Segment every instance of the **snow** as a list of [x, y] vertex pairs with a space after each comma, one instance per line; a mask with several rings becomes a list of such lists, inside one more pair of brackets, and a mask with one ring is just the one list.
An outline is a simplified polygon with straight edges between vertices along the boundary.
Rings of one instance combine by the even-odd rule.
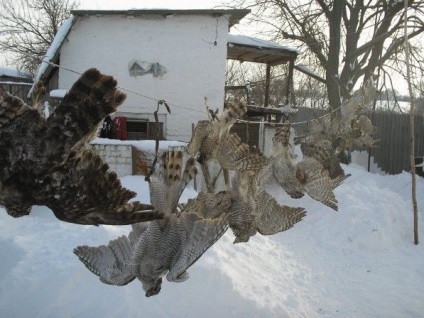
[[229, 45], [234, 44], [250, 46], [261, 48], [280, 49], [284, 50], [288, 50], [299, 54], [301, 53], [297, 50], [293, 48], [276, 44], [269, 41], [249, 36], [236, 34], [228, 34], [228, 41]]
[[[145, 299], [141, 284], [136, 280], [124, 287], [105, 285], [80, 262], [71, 250], [78, 245], [100, 245], [129, 232], [130, 226], [81, 226], [58, 221], [46, 207], [34, 207], [31, 215], [14, 220], [0, 207], [0, 251], [2, 258], [0, 265], [0, 311], [4, 317], [259, 317], [422, 317], [424, 312], [424, 244], [413, 245], [413, 221], [409, 174], [387, 175], [372, 174], [356, 164], [344, 166], [346, 172], [353, 175], [334, 191], [339, 203], [339, 213], [307, 197], [297, 200], [289, 198], [274, 184], [267, 189], [282, 204], [305, 207], [309, 214], [291, 229], [273, 236], [254, 236], [248, 243], [232, 245], [234, 237], [230, 230], [189, 270], [190, 279], [182, 283], [164, 282], [159, 295]], [[121, 179], [125, 186], [138, 192], [138, 199], [148, 203], [148, 188], [142, 176], [127, 176]], [[424, 228], [422, 207], [424, 196], [424, 179], [419, 177], [417, 183], [420, 230]], [[182, 197], [183, 202], [197, 194], [193, 189], [187, 187]]]
[[295, 67], [297, 69], [305, 74], [309, 75], [309, 76], [317, 78], [321, 78], [324, 82], [326, 80], [320, 76], [320, 75], [316, 73], [312, 70], [306, 65], [302, 63], [298, 63], [300, 64], [296, 64]]
[[[93, 144], [120, 145], [131, 145], [138, 149], [142, 150], [147, 153], [155, 153], [156, 144], [155, 140], [122, 140], [102, 138], [96, 138], [90, 143]], [[161, 151], [168, 150], [170, 146], [177, 147], [182, 147], [188, 144], [185, 142], [176, 141], [160, 140], [159, 145], [159, 150]]]
[[279, 110], [283, 113], [290, 114], [297, 113], [298, 111], [298, 109], [293, 108], [292, 105], [287, 104], [283, 105], [285, 104], [279, 104]]
[[[52, 62], [56, 54], [62, 45], [64, 40], [70, 31], [75, 19], [76, 18], [72, 16], [64, 21], [58, 30], [39, 67], [36, 75], [34, 79], [34, 84], [36, 84], [42, 77], [50, 64], [48, 63]], [[32, 93], [34, 86], [33, 86], [30, 91], [28, 95], [29, 97]]]
[[0, 76], [11, 77], [16, 78], [20, 78], [27, 79], [31, 78], [31, 74], [17, 69], [4, 67], [0, 67]]
[[66, 94], [67, 94], [68, 90], [66, 89], [55, 89], [49, 92], [51, 93], [49, 94], [51, 98], [63, 99]]
[[26, 82], [22, 82], [6, 81], [0, 81], [0, 85], [12, 85], [27, 86], [31, 86], [34, 84]]

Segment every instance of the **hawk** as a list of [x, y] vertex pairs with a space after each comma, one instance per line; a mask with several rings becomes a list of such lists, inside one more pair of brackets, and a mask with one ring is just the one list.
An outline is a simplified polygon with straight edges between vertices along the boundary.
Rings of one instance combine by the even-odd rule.
[[236, 134], [229, 132], [233, 124], [242, 116], [246, 113], [247, 109], [244, 104], [236, 100], [228, 104], [227, 108], [218, 116], [214, 116], [215, 121], [209, 120], [205, 120], [199, 121], [195, 128], [193, 135], [187, 147], [188, 154], [195, 157], [201, 163], [204, 176], [209, 192], [213, 192], [214, 190], [211, 184], [208, 167], [209, 160], [217, 160], [220, 165], [225, 171], [232, 170], [258, 170], [267, 162], [267, 158], [260, 152], [254, 148], [250, 149], [248, 145], [241, 142], [240, 137]]
[[129, 200], [135, 197], [136, 193], [124, 188], [117, 176], [101, 158], [88, 149], [87, 145], [96, 134], [99, 123], [109, 114], [115, 111], [124, 101], [126, 96], [116, 88], [117, 82], [113, 77], [101, 74], [97, 69], [92, 68], [83, 73], [51, 115], [46, 120], [37, 109], [29, 106], [18, 98], [3, 92], [0, 97], [0, 204], [5, 207], [8, 214], [14, 217], [20, 217], [29, 214], [33, 205], [44, 205], [50, 208], [58, 219], [71, 223], [97, 225], [102, 224], [120, 225], [146, 221], [162, 217], [158, 211], [154, 211], [151, 205]]
[[[305, 192], [314, 199], [321, 202], [334, 210], [338, 210], [337, 201], [332, 190], [344, 180], [344, 174], [343, 170], [338, 170], [339, 161], [331, 161], [331, 151], [323, 146], [328, 144], [319, 145], [319, 144], [301, 148], [306, 154], [302, 160], [297, 161], [293, 154], [293, 147], [291, 142], [294, 131], [291, 127], [290, 123], [286, 122], [282, 128], [277, 130], [273, 138], [273, 144], [272, 153], [268, 165], [261, 170], [258, 177], [262, 188], [271, 179], [275, 179], [288, 195], [294, 198], [302, 198]], [[337, 171], [334, 181], [330, 178], [329, 171]], [[343, 177], [339, 177], [339, 173]]]
[[253, 172], [248, 170], [236, 171], [232, 186], [232, 203], [230, 209], [230, 221], [229, 225], [236, 237], [234, 243], [247, 242], [250, 238], [258, 232], [263, 235], [272, 235], [289, 229], [306, 215], [304, 208], [281, 205], [269, 194], [258, 185], [257, 172]]
[[217, 194], [207, 193], [202, 193], [195, 199], [190, 199], [179, 212], [177, 207], [180, 196], [187, 184], [197, 172], [194, 158], [189, 158], [183, 166], [183, 152], [173, 150], [164, 153], [162, 157], [162, 163], [158, 165], [149, 180], [150, 196], [152, 205], [165, 216], [162, 220], [153, 220], [148, 223], [134, 224], [128, 236], [119, 237], [108, 244], [97, 247], [82, 246], [75, 248], [74, 252], [90, 271], [99, 276], [102, 282], [119, 286], [127, 284], [136, 278], [140, 280], [147, 297], [158, 294], [161, 290], [162, 278], [166, 275], [167, 281], [180, 282], [185, 281], [189, 276], [186, 270], [197, 261], [201, 255], [223, 235], [228, 227], [228, 212], [231, 202], [231, 195], [225, 191]]

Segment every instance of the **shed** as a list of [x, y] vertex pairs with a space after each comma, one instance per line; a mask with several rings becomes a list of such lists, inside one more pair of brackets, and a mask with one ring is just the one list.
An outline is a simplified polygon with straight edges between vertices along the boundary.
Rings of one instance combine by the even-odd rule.
[[13, 95], [17, 96], [26, 101], [28, 93], [32, 86], [33, 81], [32, 80], [32, 75], [24, 71], [12, 68], [4, 67], [0, 67], [0, 86], [7, 92]]
[[54, 94], [68, 90], [82, 72], [91, 67], [96, 67], [103, 73], [113, 75], [118, 81], [118, 85], [127, 95], [126, 101], [112, 117], [126, 119], [119, 123], [125, 125], [126, 134], [119, 135], [132, 139], [154, 139], [155, 123], [153, 113], [158, 105], [158, 100], [166, 100], [172, 110], [169, 115], [164, 108], [159, 110], [159, 121], [162, 138], [187, 141], [191, 138], [191, 124], [206, 118], [206, 106], [213, 109], [222, 109], [225, 92], [225, 65], [227, 59], [251, 60], [262, 63], [266, 63], [269, 67], [283, 63], [292, 63], [299, 53], [295, 50], [259, 39], [229, 34], [229, 30], [251, 11], [247, 10], [229, 10], [221, 9], [191, 10], [148, 9], [144, 10], [72, 10], [72, 17], [65, 21], [55, 37], [36, 75], [35, 82], [42, 80], [48, 91]]

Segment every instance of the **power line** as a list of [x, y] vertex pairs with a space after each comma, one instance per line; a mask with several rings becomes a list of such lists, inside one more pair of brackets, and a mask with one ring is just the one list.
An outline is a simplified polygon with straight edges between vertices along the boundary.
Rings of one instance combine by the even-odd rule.
[[[157, 102], [164, 101], [163, 99], [158, 99], [138, 92], [119, 86], [116, 87], [120, 89], [134, 95], [142, 97], [149, 100]], [[81, 76], [82, 73], [69, 68], [64, 67], [60, 65], [49, 61], [43, 60], [43, 62], [50, 64], [50, 65], [64, 70]], [[185, 106], [182, 106], [174, 103], [166, 102], [167, 104], [175, 107], [206, 114], [208, 113], [205, 109], [204, 111]], [[330, 115], [334, 112], [341, 108], [341, 106], [337, 108], [326, 114], [316, 118], [308, 121], [294, 122], [290, 125], [297, 125], [307, 123], [312, 121], [316, 119], [320, 119]], [[266, 121], [252, 121], [239, 119], [238, 122], [255, 123], [266, 123], [278, 126], [282, 125], [286, 125], [286, 123], [270, 123]]]

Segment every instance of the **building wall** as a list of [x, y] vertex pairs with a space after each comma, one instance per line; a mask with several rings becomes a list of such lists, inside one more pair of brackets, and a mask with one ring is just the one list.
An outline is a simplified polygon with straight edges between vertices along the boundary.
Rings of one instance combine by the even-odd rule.
[[[222, 108], [224, 96], [226, 55], [227, 49], [228, 17], [214, 17], [207, 15], [174, 15], [173, 17], [153, 16], [130, 17], [122, 16], [86, 16], [78, 19], [61, 50], [61, 65], [66, 68], [81, 72], [91, 67], [96, 67], [103, 73], [113, 75], [118, 81], [118, 86], [138, 94], [127, 92], [127, 100], [118, 110], [130, 118], [132, 113], [136, 117], [151, 117], [157, 107], [157, 103], [139, 95], [143, 95], [165, 100], [170, 104], [171, 114], [166, 114], [165, 107], [161, 108], [160, 113], [166, 126], [166, 139], [188, 141], [191, 136], [191, 124], [207, 117], [205, 110], [205, 100], [210, 109]], [[155, 78], [151, 74], [135, 77], [129, 76], [129, 63], [133, 60], [138, 60], [162, 64], [168, 71], [162, 78]], [[60, 68], [59, 81], [59, 88], [69, 89], [79, 75]], [[181, 108], [174, 105], [198, 110], [197, 111]]]
[[131, 145], [105, 144], [91, 144], [97, 154], [107, 163], [109, 164], [111, 170], [117, 173], [118, 177], [120, 177], [133, 174], [133, 160], [132, 156], [133, 150]]

